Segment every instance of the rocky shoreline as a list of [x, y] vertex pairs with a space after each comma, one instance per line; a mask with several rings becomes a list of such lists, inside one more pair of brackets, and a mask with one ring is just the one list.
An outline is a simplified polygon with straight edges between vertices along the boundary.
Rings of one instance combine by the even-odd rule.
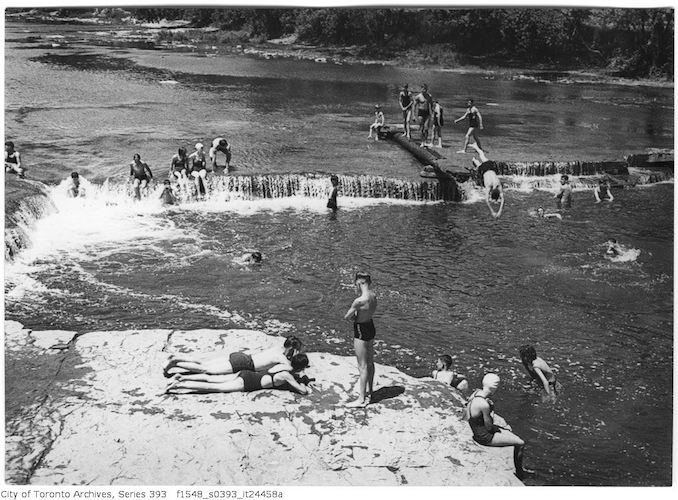
[[353, 358], [310, 352], [309, 376], [316, 378], [312, 395], [304, 396], [285, 391], [267, 390], [246, 394], [163, 395], [166, 382], [160, 368], [170, 353], [224, 351], [268, 348], [281, 339], [251, 330], [141, 330], [106, 332], [29, 331], [17, 322], [5, 321], [6, 387], [6, 480], [8, 484], [57, 485], [218, 485], [314, 485], [318, 486], [479, 485], [522, 486], [513, 473], [511, 448], [484, 448], [473, 442], [468, 424], [461, 419], [462, 397], [454, 389], [429, 379], [414, 379], [391, 367], [377, 364], [375, 402], [366, 409], [347, 409], [343, 403], [352, 397], [358, 374]]

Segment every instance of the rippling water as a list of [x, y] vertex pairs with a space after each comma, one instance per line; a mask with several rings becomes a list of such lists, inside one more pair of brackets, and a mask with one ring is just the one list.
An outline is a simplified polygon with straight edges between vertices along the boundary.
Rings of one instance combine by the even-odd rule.
[[[497, 408], [528, 442], [527, 463], [539, 473], [531, 484], [665, 485], [671, 482], [673, 301], [673, 183], [615, 192], [615, 202], [594, 204], [591, 191], [577, 191], [572, 209], [562, 211], [563, 221], [544, 221], [529, 215], [538, 205], [554, 209], [551, 189], [508, 189], [505, 215], [493, 221], [476, 193], [468, 190], [466, 203], [435, 203], [340, 197], [337, 215], [327, 213], [324, 195], [277, 199], [229, 201], [217, 197], [164, 210], [155, 198], [132, 204], [121, 181], [132, 151], [140, 150], [162, 178], [175, 147], [226, 132], [234, 144], [237, 173], [335, 172], [347, 175], [369, 174], [414, 179], [420, 167], [391, 144], [364, 142], [368, 104], [393, 99], [393, 82], [418, 80], [415, 72], [379, 67], [332, 67], [306, 62], [258, 60], [233, 56], [218, 58], [127, 49], [113, 52], [81, 42], [62, 49], [44, 49], [26, 42], [21, 27], [10, 28], [14, 41], [6, 46], [6, 131], [24, 150], [33, 176], [56, 182], [77, 167], [89, 181], [87, 199], [67, 199], [60, 185], [51, 194], [58, 211], [32, 227], [33, 246], [5, 271], [6, 316], [36, 329], [219, 328], [248, 325], [274, 332], [293, 331], [306, 338], [309, 349], [352, 355], [351, 332], [341, 318], [353, 298], [352, 275], [358, 268], [371, 272], [379, 295], [377, 361], [420, 377], [429, 373], [436, 355], [447, 352], [476, 385], [486, 370], [497, 370], [504, 381]], [[430, 80], [448, 101], [462, 100], [470, 88], [493, 105], [487, 134], [492, 150], [515, 155], [530, 143], [530, 159], [546, 157], [554, 152], [574, 159], [605, 154], [620, 158], [626, 150], [673, 144], [672, 90], [494, 81], [475, 76], [432, 73]], [[565, 391], [556, 402], [545, 402], [521, 371], [516, 348], [527, 341], [535, 344], [539, 353], [558, 369]], [[610, 236], [637, 254], [635, 259], [616, 263], [604, 258], [604, 243]], [[264, 263], [253, 267], [239, 265], [236, 258], [253, 247], [264, 252]], [[611, 125], [598, 136], [591, 122]]]

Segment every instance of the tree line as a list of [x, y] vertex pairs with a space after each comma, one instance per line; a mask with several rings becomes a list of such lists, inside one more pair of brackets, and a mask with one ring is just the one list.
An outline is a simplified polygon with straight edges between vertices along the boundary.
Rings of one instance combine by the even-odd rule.
[[[493, 8], [477, 9], [355, 8], [133, 8], [127, 10], [140, 21], [187, 20], [195, 27], [213, 26], [226, 31], [244, 31], [250, 39], [261, 41], [295, 34], [300, 42], [322, 45], [362, 45], [377, 53], [391, 54], [427, 46], [437, 46], [438, 52], [445, 51], [476, 62], [511, 64], [529, 63], [565, 67], [588, 66], [606, 68], [621, 76], [640, 77], [673, 77], [674, 17], [673, 9], [602, 8]], [[60, 9], [67, 12], [75, 9]]]

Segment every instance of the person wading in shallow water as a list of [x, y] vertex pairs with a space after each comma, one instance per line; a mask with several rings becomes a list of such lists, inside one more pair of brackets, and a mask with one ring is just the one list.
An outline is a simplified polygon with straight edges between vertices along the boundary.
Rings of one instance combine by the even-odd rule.
[[359, 371], [359, 399], [347, 404], [348, 407], [364, 407], [368, 405], [373, 392], [373, 383], [375, 370], [374, 363], [374, 351], [373, 342], [376, 332], [372, 318], [377, 306], [377, 298], [371, 287], [371, 278], [369, 274], [357, 272], [355, 276], [356, 291], [360, 294], [354, 301], [343, 318], [353, 322], [354, 336], [354, 347], [357, 359]]
[[533, 471], [523, 468], [523, 457], [525, 442], [508, 428], [495, 425], [493, 417], [494, 403], [488, 398], [497, 391], [500, 381], [499, 376], [493, 373], [487, 373], [482, 381], [483, 388], [475, 391], [470, 397], [467, 404], [468, 419], [473, 435], [473, 439], [480, 445], [491, 447], [501, 447], [514, 446], [514, 464], [517, 478], [522, 479]]

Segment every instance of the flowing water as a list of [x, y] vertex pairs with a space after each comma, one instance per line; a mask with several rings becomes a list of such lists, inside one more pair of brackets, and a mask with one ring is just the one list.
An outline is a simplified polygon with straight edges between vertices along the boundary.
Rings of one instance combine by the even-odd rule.
[[[666, 485], [671, 483], [673, 328], [673, 182], [615, 191], [615, 202], [596, 204], [585, 179], [574, 179], [576, 189], [573, 207], [559, 210], [563, 220], [541, 220], [533, 215], [538, 205], [556, 211], [553, 198], [559, 176], [507, 178], [505, 215], [492, 220], [477, 188], [465, 183], [463, 203], [438, 202], [434, 184], [418, 178], [419, 165], [393, 144], [365, 141], [371, 103], [386, 102], [395, 117], [396, 82], [422, 80], [415, 71], [377, 66], [326, 65], [312, 62], [140, 49], [115, 43], [109, 33], [80, 27], [6, 25], [6, 135], [17, 143], [33, 177], [49, 181], [53, 206], [43, 219], [23, 222], [32, 244], [5, 266], [5, 315], [35, 329], [93, 330], [254, 327], [275, 334], [293, 332], [303, 337], [309, 350], [352, 355], [352, 332], [342, 317], [354, 295], [351, 278], [357, 269], [371, 272], [378, 297], [376, 360], [417, 376], [427, 376], [438, 354], [449, 353], [476, 386], [485, 371], [496, 370], [503, 378], [497, 409], [528, 443], [527, 463], [538, 472], [527, 484], [570, 485]], [[673, 89], [496, 79], [470, 74], [431, 72], [426, 75], [437, 97], [450, 104], [449, 117], [471, 92], [489, 124], [485, 136], [493, 154], [520, 159], [620, 159], [626, 153], [673, 145]], [[207, 199], [162, 208], [157, 187], [141, 202], [131, 202], [126, 179], [130, 156], [137, 150], [161, 179], [176, 148], [225, 134], [234, 146], [234, 173], [210, 178]], [[516, 348], [528, 342], [558, 371], [564, 390], [556, 401], [545, 401], [522, 372]], [[62, 179], [75, 168], [83, 175], [86, 198], [67, 199]], [[339, 212], [327, 213], [328, 173], [340, 174]], [[623, 259], [605, 259], [604, 242], [614, 236], [626, 250]], [[261, 265], [243, 266], [238, 257], [253, 248], [265, 255]], [[445, 131], [460, 141], [463, 129]]]

